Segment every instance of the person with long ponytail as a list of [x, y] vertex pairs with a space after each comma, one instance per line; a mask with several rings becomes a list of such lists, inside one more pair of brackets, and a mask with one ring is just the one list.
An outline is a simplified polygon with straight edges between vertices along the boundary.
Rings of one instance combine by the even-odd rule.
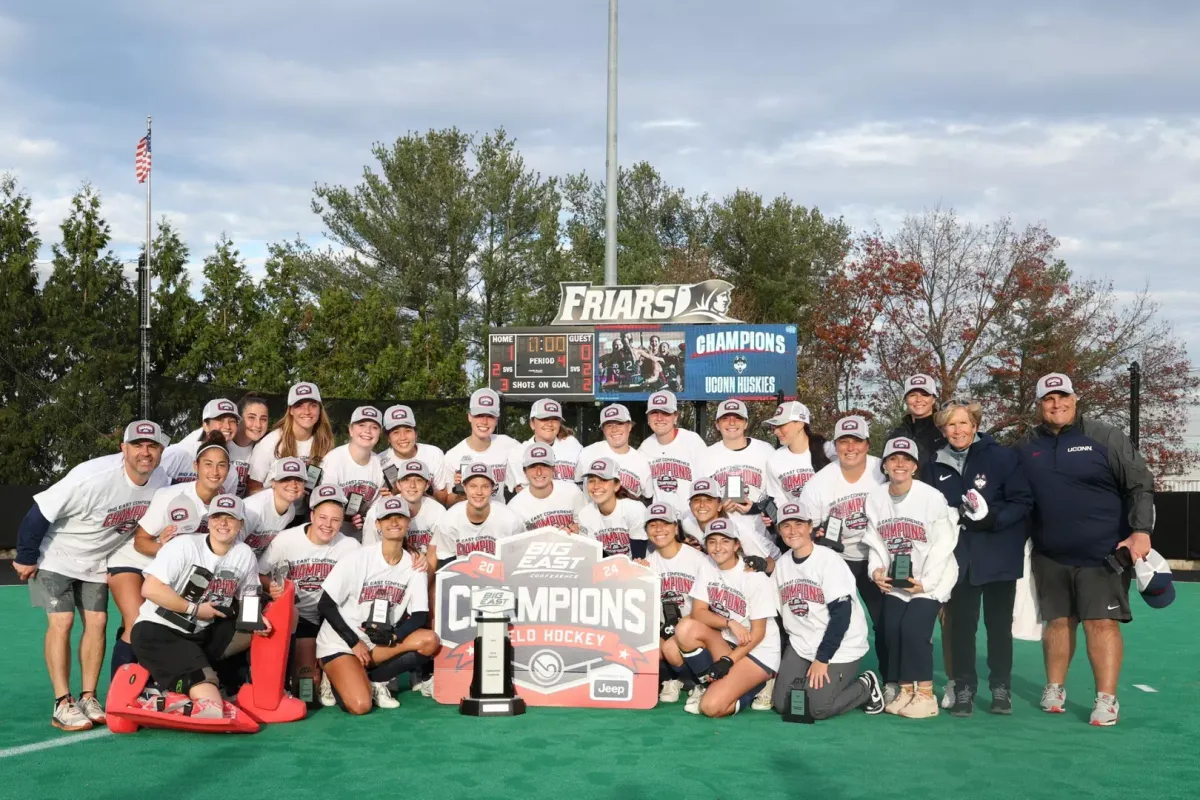
[[[289, 388], [287, 412], [255, 446], [250, 462], [248, 493], [252, 494], [264, 489], [272, 464], [279, 458], [298, 457], [309, 467], [319, 467], [325, 457], [335, 446], [334, 435], [317, 386], [307, 382], [300, 382]], [[303, 502], [297, 502], [297, 514], [303, 514], [307, 510]]]

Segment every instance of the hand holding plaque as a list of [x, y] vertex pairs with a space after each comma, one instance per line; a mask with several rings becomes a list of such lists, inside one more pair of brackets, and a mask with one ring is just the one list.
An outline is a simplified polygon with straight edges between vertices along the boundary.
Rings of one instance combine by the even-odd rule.
[[902, 553], [893, 555], [888, 574], [893, 588], [908, 589], [913, 586], [912, 575], [912, 559], [910, 554]]
[[840, 517], [832, 516], [827, 521], [823, 530], [823, 535], [815, 540], [816, 543], [821, 544], [839, 553], [844, 552], [843, 531], [844, 522]]
[[389, 646], [395, 643], [396, 636], [394, 626], [391, 621], [391, 602], [385, 598], [375, 598], [371, 604], [368, 619], [362, 626], [371, 642], [378, 646]]
[[235, 624], [236, 630], [250, 632], [259, 632], [267, 630], [267, 625], [262, 614], [261, 598], [257, 587], [248, 587], [243, 593], [240, 599], [238, 616]]

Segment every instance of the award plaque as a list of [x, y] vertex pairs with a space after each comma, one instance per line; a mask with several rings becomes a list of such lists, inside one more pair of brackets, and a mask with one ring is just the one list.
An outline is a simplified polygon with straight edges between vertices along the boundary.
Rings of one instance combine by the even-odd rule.
[[676, 627], [682, 618], [681, 610], [680, 606], [670, 602], [662, 602], [662, 621], [660, 629], [660, 639], [669, 639], [674, 636]]
[[320, 482], [324, 471], [318, 466], [311, 465], [307, 467], [305, 486], [305, 492], [310, 493]]
[[465, 489], [463, 481], [473, 461], [472, 457], [468, 455], [461, 459], [459, 470], [459, 480], [454, 486], [452, 492], [457, 495], [465, 495]]
[[912, 587], [912, 560], [910, 554], [898, 554], [893, 557], [889, 572], [889, 577], [894, 588], [906, 589]]
[[484, 588], [472, 590], [471, 603], [478, 634], [474, 643], [474, 663], [472, 680], [468, 694], [460, 702], [460, 714], [475, 716], [512, 716], [526, 713], [525, 699], [516, 696], [513, 684], [513, 648], [508, 632], [510, 622], [516, 615], [516, 595], [512, 590], [504, 588]]
[[724, 500], [742, 503], [747, 501], [745, 485], [740, 475], [730, 475], [726, 479]]
[[844, 543], [843, 539], [844, 527], [844, 521], [839, 517], [835, 517], [831, 516], [826, 522], [824, 530], [824, 535], [815, 541], [839, 553], [844, 552]]
[[360, 514], [363, 500], [363, 495], [355, 493], [347, 494], [347, 503], [345, 507], [345, 516], [350, 517]]
[[[178, 593], [185, 601], [199, 605], [214, 577], [212, 572], [200, 566], [193, 566]], [[197, 629], [197, 621], [195, 616], [189, 616], [183, 613], [169, 610], [159, 606], [156, 610], [159, 615], [189, 633], [194, 633]]]
[[396, 480], [398, 476], [398, 469], [394, 464], [390, 464], [382, 469], [386, 487], [393, 493], [398, 493], [398, 489], [396, 485]]
[[239, 611], [235, 627], [240, 631], [254, 632], [265, 630], [266, 626], [263, 620], [261, 602], [257, 587], [248, 588], [242, 595], [239, 607]]
[[790, 686], [785, 709], [781, 718], [786, 722], [812, 724], [814, 720], [808, 707], [805, 689], [806, 677], [802, 676], [794, 680]]

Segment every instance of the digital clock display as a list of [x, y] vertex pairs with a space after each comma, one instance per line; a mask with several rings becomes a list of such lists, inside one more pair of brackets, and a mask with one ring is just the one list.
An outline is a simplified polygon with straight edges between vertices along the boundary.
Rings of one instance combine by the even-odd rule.
[[493, 330], [489, 337], [489, 386], [495, 391], [513, 399], [592, 399], [594, 375], [594, 332], [592, 328], [514, 328]]

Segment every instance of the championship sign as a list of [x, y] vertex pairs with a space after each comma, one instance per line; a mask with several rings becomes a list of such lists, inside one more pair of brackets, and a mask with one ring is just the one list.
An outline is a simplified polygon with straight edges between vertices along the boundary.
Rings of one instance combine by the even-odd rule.
[[740, 321], [729, 316], [734, 288], [731, 283], [717, 278], [693, 284], [602, 286], [594, 286], [589, 282], [560, 282], [560, 308], [551, 325], [586, 325], [622, 323], [735, 323]]
[[441, 704], [457, 704], [470, 691], [475, 657], [476, 626], [472, 609], [472, 591], [502, 586], [516, 593], [517, 614], [509, 634], [513, 650], [513, 682], [519, 696], [533, 706], [625, 708], [647, 709], [656, 705], [658, 693], [660, 603], [658, 575], [624, 556], [604, 558], [598, 541], [550, 528], [541, 528], [499, 541], [497, 557], [478, 552], [442, 568], [436, 575], [436, 630], [443, 645], [435, 660], [434, 698]]

